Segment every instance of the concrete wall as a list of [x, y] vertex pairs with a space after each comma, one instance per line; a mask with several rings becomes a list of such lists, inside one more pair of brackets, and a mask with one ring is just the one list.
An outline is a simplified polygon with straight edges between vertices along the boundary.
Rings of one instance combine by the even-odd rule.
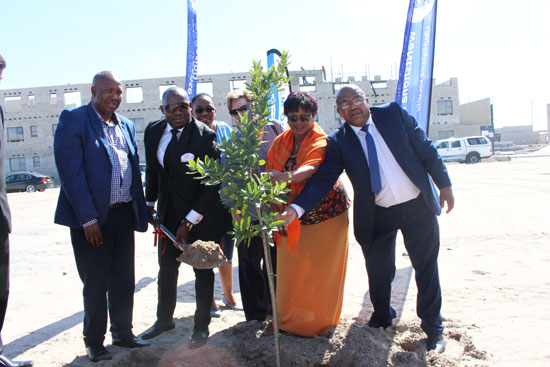
[[[91, 96], [91, 83], [5, 90], [0, 90], [0, 104], [5, 107], [6, 128], [15, 127], [22, 127], [24, 132], [24, 141], [6, 142], [6, 171], [10, 173], [10, 158], [24, 158], [27, 170], [33, 170], [58, 177], [53, 155], [53, 130], [63, 109], [76, 106], [66, 104], [71, 93], [80, 93], [81, 98], [77, 105], [89, 103]], [[372, 106], [388, 103], [394, 100], [397, 84], [397, 80], [383, 80], [377, 76], [371, 82], [364, 76], [359, 79], [350, 78], [333, 83], [324, 81], [321, 70], [300, 70], [289, 73], [295, 78], [291, 81], [292, 90], [311, 91], [319, 101], [318, 121], [328, 134], [339, 126], [341, 121], [336, 111], [336, 92], [343, 84], [354, 83], [360, 86], [366, 93]], [[434, 85], [432, 93], [432, 106], [430, 120], [429, 137], [433, 140], [439, 139], [440, 131], [451, 131], [455, 137], [479, 134], [479, 126], [490, 125], [490, 105], [483, 101], [468, 104], [466, 122], [462, 123], [461, 116], [463, 111], [458, 98], [458, 82], [455, 77], [446, 82]], [[143, 135], [144, 127], [150, 122], [163, 117], [159, 109], [161, 93], [165, 88], [174, 85], [183, 86], [185, 77], [181, 76], [122, 81], [125, 92], [122, 103], [117, 112], [135, 121], [140, 158], [144, 158]], [[198, 92], [205, 91], [213, 95], [217, 111], [217, 119], [231, 123], [231, 119], [225, 104], [225, 97], [230, 90], [244, 86], [244, 82], [249, 81], [248, 73], [200, 75], [198, 79]], [[440, 111], [437, 101], [452, 101], [443, 103], [447, 106], [452, 105], [451, 110]], [[33, 156], [39, 156], [40, 163], [39, 167], [33, 167]], [[31, 126], [36, 126], [37, 137], [31, 137]], [[131, 96], [140, 95], [140, 91], [143, 98], [132, 101]], [[50, 96], [55, 93], [55, 100]]]

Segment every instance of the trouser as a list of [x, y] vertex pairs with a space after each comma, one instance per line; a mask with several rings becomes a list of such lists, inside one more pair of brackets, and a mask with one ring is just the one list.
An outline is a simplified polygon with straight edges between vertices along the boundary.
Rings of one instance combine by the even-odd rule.
[[[242, 301], [246, 321], [255, 320], [264, 321], [267, 315], [272, 315], [272, 307], [263, 247], [261, 236], [256, 236], [251, 239], [249, 248], [244, 242], [238, 245], [239, 277], [239, 282]], [[271, 258], [274, 272], [276, 272], [276, 247], [270, 247]]]
[[[6, 223], [0, 219], [0, 334], [2, 330], [6, 312], [8, 302], [9, 290], [9, 229]], [[0, 335], [0, 355], [3, 352], [4, 346]]]
[[[159, 242], [158, 251], [159, 270], [158, 279], [158, 291], [157, 322], [164, 323], [172, 321], [177, 299], [177, 286], [180, 262], [175, 259], [182, 253], [172, 243], [168, 238], [162, 238]], [[214, 290], [214, 273], [213, 269], [201, 269], [193, 268], [195, 275], [195, 285], [196, 307], [194, 318], [194, 330], [201, 331], [206, 331], [210, 322], [210, 304], [211, 306]]]
[[133, 301], [135, 286], [134, 261], [134, 217], [131, 203], [117, 208], [110, 208], [108, 214], [106, 222], [101, 226], [103, 245], [96, 247], [87, 242], [84, 230], [71, 228], [70, 232], [78, 273], [83, 283], [84, 313], [84, 341], [86, 346], [103, 343], [107, 325], [107, 310], [110, 318], [112, 337], [119, 339], [126, 339], [132, 336], [132, 323]]
[[442, 300], [437, 261], [440, 243], [437, 218], [425, 203], [424, 198], [420, 195], [416, 199], [387, 208], [376, 206], [375, 211], [373, 240], [371, 245], [362, 247], [369, 279], [369, 291], [374, 310], [371, 319], [384, 323], [390, 323], [396, 315], [394, 309], [390, 306], [391, 292], [391, 284], [395, 276], [395, 243], [397, 230], [401, 230], [404, 239], [404, 243], [415, 272], [415, 278], [418, 290], [417, 301], [417, 315], [422, 319], [421, 328], [429, 335], [440, 334], [443, 330], [442, 320], [440, 312]]

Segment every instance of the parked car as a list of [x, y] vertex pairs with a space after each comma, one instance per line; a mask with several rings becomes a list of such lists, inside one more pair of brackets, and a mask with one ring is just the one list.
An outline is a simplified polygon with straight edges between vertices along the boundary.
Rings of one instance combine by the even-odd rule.
[[52, 188], [54, 185], [54, 181], [52, 176], [45, 175], [35, 172], [18, 172], [7, 176], [6, 179], [6, 188], [7, 192], [23, 191], [30, 192], [40, 191], [41, 192], [48, 188]]
[[492, 144], [488, 138], [483, 136], [468, 136], [470, 137], [454, 138], [435, 141], [435, 145], [440, 155], [444, 161], [455, 161], [469, 163], [478, 163], [483, 158], [487, 158], [493, 155], [493, 149]]

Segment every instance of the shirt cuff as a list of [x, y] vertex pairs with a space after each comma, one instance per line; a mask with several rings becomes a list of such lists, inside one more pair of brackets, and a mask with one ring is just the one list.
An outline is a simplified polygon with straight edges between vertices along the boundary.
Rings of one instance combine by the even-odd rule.
[[186, 217], [186, 220], [194, 224], [195, 225], [199, 223], [202, 219], [203, 217], [204, 216], [193, 210], [190, 210]]
[[297, 218], [299, 218], [304, 214], [305, 210], [303, 208], [296, 204], [291, 204], [290, 206], [296, 210], [297, 214]]
[[83, 224], [82, 226], [85, 228], [86, 228], [98, 222], [97, 218], [94, 218], [84, 223]]
[[156, 202], [151, 202], [147, 201], [146, 204], [147, 206], [151, 206], [154, 207]]

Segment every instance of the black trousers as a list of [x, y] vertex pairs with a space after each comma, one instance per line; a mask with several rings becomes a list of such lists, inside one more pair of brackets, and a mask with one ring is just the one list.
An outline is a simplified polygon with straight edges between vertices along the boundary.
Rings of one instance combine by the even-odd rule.
[[415, 272], [415, 278], [418, 290], [417, 301], [417, 314], [421, 319], [422, 329], [429, 335], [440, 334], [443, 330], [442, 320], [440, 312], [442, 300], [437, 261], [440, 243], [438, 222], [436, 217], [426, 205], [422, 195], [415, 199], [389, 208], [376, 206], [375, 211], [373, 242], [368, 246], [362, 246], [369, 280], [369, 291], [374, 310], [371, 319], [385, 323], [390, 323], [396, 316], [395, 310], [390, 306], [391, 292], [391, 284], [395, 276], [395, 243], [397, 231], [401, 230], [404, 239], [404, 243]]
[[[177, 299], [177, 283], [178, 279], [180, 262], [175, 259], [182, 253], [172, 243], [168, 238], [160, 238], [158, 249], [158, 260], [159, 264], [158, 285], [157, 322], [167, 322], [172, 321]], [[213, 269], [201, 269], [193, 268], [195, 275], [195, 288], [196, 308], [194, 318], [194, 330], [201, 331], [207, 331], [211, 319], [210, 312], [210, 308], [214, 291], [214, 273]], [[169, 229], [175, 233], [173, 226]]]
[[109, 314], [111, 326], [110, 330], [113, 338], [124, 339], [132, 336], [132, 323], [133, 301], [135, 286], [134, 261], [134, 217], [131, 205], [125, 205], [121, 207], [109, 209], [106, 223], [101, 227], [103, 239], [103, 246], [95, 247], [88, 243], [83, 229], [77, 229], [71, 228], [71, 238], [78, 272], [84, 286], [83, 290], [84, 306], [84, 341], [86, 345], [99, 344], [103, 343], [107, 325], [107, 310]]
[[[263, 246], [261, 236], [251, 238], [250, 247], [247, 247], [245, 243], [240, 243], [238, 247], [239, 275], [239, 282], [243, 307], [245, 315], [246, 321], [256, 320], [260, 321], [264, 321], [267, 315], [272, 315], [272, 306], [266, 267], [265, 263]], [[270, 251], [274, 273], [276, 273], [276, 264], [277, 254], [276, 247], [270, 247]]]
[[[0, 219], [0, 334], [3, 327], [8, 301], [9, 291], [9, 230], [7, 224]], [[0, 355], [3, 353], [4, 346], [0, 335]]]

